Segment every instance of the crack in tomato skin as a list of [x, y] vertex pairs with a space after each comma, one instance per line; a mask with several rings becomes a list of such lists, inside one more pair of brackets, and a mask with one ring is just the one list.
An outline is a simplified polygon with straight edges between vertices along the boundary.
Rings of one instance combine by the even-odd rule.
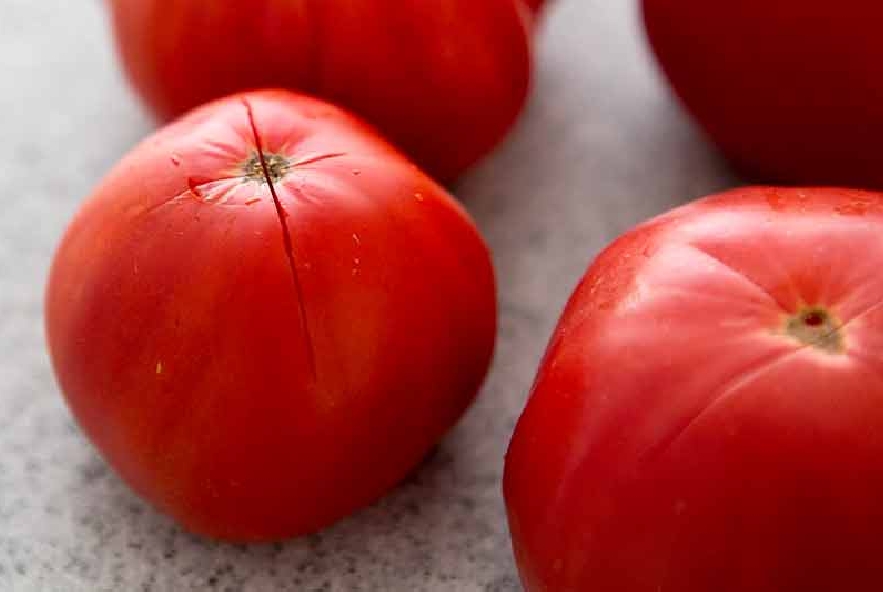
[[303, 159], [295, 162], [290, 165], [290, 168], [302, 167], [331, 159], [347, 156], [347, 153], [341, 152], [334, 153], [329, 153], [306, 157]]
[[302, 334], [304, 338], [310, 371], [313, 379], [317, 380], [317, 372], [316, 359], [312, 337], [309, 328], [302, 284], [297, 269], [297, 264], [294, 254], [293, 242], [287, 220], [288, 215], [281, 203], [276, 192], [274, 183], [279, 179], [274, 179], [265, 157], [263, 143], [254, 116], [252, 107], [248, 100], [243, 98], [242, 103], [245, 108], [249, 124], [252, 130], [256, 151], [265, 180], [268, 186], [282, 231], [283, 246], [290, 270], [298, 303]]

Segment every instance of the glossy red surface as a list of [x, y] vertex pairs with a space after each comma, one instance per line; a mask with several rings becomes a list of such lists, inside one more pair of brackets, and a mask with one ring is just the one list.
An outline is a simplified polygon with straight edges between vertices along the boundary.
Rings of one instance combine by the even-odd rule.
[[194, 532], [232, 540], [280, 539], [314, 531], [377, 499], [413, 469], [466, 409], [484, 379], [494, 346], [496, 313], [494, 277], [487, 247], [463, 209], [442, 189], [356, 119], [325, 103], [280, 91], [234, 96], [201, 108], [143, 141], [110, 172], [71, 223], [53, 261], [46, 301], [49, 347], [57, 378], [78, 421], [109, 462], [134, 489]]
[[824, 0], [643, 0], [643, 11], [650, 42], [677, 94], [715, 143], [745, 173], [763, 183], [840, 185], [883, 188], [883, 159], [879, 145], [883, 127], [883, 38], [878, 31], [883, 20], [883, 4], [877, 0], [844, 0], [835, 4]]
[[207, 2], [196, 0], [109, 0], [120, 56], [134, 87], [159, 117], [165, 121], [203, 103], [234, 92], [266, 87], [280, 87], [314, 94], [357, 113], [378, 128], [428, 172], [442, 181], [452, 180], [496, 146], [514, 122], [525, 101], [530, 80], [531, 54], [529, 15], [519, 0], [456, 0], [444, 2], [415, 2], [411, 0], [272, 0]]
[[677, 209], [624, 235], [599, 256], [575, 291], [552, 338], [525, 412], [518, 423], [506, 461], [505, 492], [516, 556], [526, 588], [531, 592], [790, 591], [871, 591], [883, 588], [879, 541], [883, 526], [883, 285], [883, 195], [838, 189], [779, 189], [762, 187], [736, 190]]

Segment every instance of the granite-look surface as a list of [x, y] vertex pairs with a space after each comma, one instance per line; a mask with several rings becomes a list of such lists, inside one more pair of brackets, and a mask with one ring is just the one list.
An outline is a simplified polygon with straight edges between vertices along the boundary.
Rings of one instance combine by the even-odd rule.
[[499, 592], [519, 589], [507, 534], [500, 483], [506, 446], [551, 329], [572, 287], [598, 249], [635, 223], [684, 201], [736, 183], [668, 96], [645, 46], [632, 0], [559, 0], [550, 10], [539, 41], [534, 94], [520, 124], [500, 150], [464, 179], [457, 189], [494, 248], [502, 303], [497, 355], [489, 380], [476, 405], [414, 477], [379, 503], [319, 535], [286, 544], [247, 547], [214, 544], [189, 536], [134, 496], [107, 468], [76, 428], [57, 391], [45, 354], [41, 314], [42, 291], [53, 247], [79, 202], [115, 160], [150, 129], [150, 122], [125, 85], [116, 66], [100, 3], [96, 0], [3, 0], [0, 9], [0, 185], [4, 202], [0, 222], [0, 590], [22, 592], [341, 590]]

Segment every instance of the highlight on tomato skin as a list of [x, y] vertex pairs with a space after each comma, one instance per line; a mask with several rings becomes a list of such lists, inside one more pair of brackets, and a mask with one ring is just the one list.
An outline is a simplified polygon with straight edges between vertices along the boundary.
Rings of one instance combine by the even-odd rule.
[[316, 531], [376, 500], [412, 470], [464, 412], [482, 383], [493, 352], [496, 323], [495, 281], [488, 249], [468, 215], [447, 193], [359, 120], [324, 102], [283, 91], [263, 91], [233, 96], [201, 107], [143, 141], [108, 174], [72, 221], [55, 255], [48, 283], [45, 315], [50, 356], [61, 390], [80, 425], [108, 462], [134, 490], [193, 533], [234, 541], [278, 540]]
[[553, 335], [505, 459], [504, 491], [515, 556], [526, 591], [689, 592], [879, 590], [883, 585], [883, 565], [879, 560], [883, 488], [883, 279], [883, 194], [844, 189], [755, 187], [735, 190], [684, 206], [641, 225], [616, 240], [594, 261], [571, 297]]
[[834, 5], [822, 0], [642, 0], [643, 18], [650, 46], [675, 93], [712, 141], [741, 173], [761, 183], [832, 185], [883, 189], [883, 163], [878, 140], [883, 134], [883, 40], [878, 31], [883, 17], [883, 4], [876, 0], [845, 0]]
[[532, 49], [530, 16], [518, 0], [451, 0], [444, 2], [415, 2], [411, 0], [224, 0], [207, 3], [202, 0], [107, 0], [121, 63], [134, 88], [160, 120], [167, 121], [200, 104], [234, 92], [269, 87], [281, 87], [318, 96], [355, 113], [373, 125], [437, 180], [450, 182], [485, 156], [506, 136], [523, 108], [531, 80]]

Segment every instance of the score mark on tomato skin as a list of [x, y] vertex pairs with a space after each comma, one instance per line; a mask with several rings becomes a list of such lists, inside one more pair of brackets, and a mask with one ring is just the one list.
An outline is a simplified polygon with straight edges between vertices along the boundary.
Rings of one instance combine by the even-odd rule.
[[279, 170], [268, 166], [267, 156], [264, 152], [264, 144], [255, 119], [253, 108], [249, 101], [243, 98], [242, 102], [253, 134], [254, 143], [260, 163], [281, 227], [283, 246], [290, 270], [298, 306], [301, 329], [311, 375], [315, 382], [318, 377], [315, 349], [307, 314], [303, 288], [297, 268], [297, 263], [294, 252], [294, 243], [287, 220], [288, 214], [277, 195], [275, 184], [283, 178], [288, 165], [283, 157], [279, 157], [282, 161], [271, 160], [270, 165], [279, 166]]

